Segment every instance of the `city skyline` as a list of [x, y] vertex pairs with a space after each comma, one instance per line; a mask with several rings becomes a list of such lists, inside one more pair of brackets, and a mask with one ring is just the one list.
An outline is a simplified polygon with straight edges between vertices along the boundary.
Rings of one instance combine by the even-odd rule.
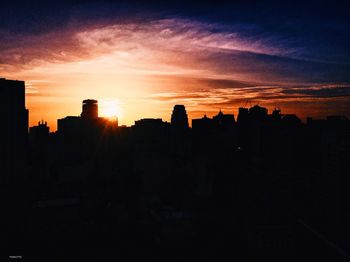
[[[80, 119], [81, 118], [100, 119], [100, 121], [107, 121], [112, 126], [116, 124], [116, 126], [129, 127], [135, 126], [138, 122], [147, 121], [159, 120], [164, 123], [173, 123], [173, 119], [174, 109], [182, 108], [179, 110], [184, 110], [187, 124], [186, 125], [192, 129], [193, 121], [200, 121], [204, 119], [212, 119], [214, 120], [221, 115], [231, 116], [229, 121], [236, 122], [240, 116], [241, 112], [245, 110], [249, 111], [253, 109], [266, 110], [266, 115], [273, 118], [276, 113], [281, 117], [294, 117], [305, 123], [313, 117], [309, 116], [305, 119], [300, 118], [297, 114], [290, 112], [287, 114], [279, 107], [275, 106], [272, 110], [266, 107], [259, 105], [259, 103], [254, 104], [252, 100], [247, 100], [244, 105], [237, 108], [233, 114], [226, 111], [224, 113], [221, 107], [217, 112], [213, 111], [208, 114], [205, 112], [196, 118], [187, 118], [188, 111], [187, 113], [185, 105], [175, 104], [169, 109], [170, 113], [164, 118], [155, 116], [143, 117], [136, 119], [129, 125], [118, 122], [120, 121], [119, 117], [120, 109], [116, 103], [111, 99], [103, 100], [102, 107], [98, 100], [91, 98], [81, 100], [82, 104], [80, 102], [80, 111], [77, 115], [69, 114], [61, 118], [56, 119], [56, 122], [53, 129], [49, 126], [47, 121], [43, 118], [35, 123], [30, 120], [30, 110], [27, 109], [27, 113], [28, 129], [43, 126], [48, 127], [51, 132], [55, 132], [58, 131], [59, 122], [65, 119], [74, 118]], [[0, 80], [4, 83], [22, 84], [25, 89], [25, 81], [2, 78]], [[323, 115], [317, 120], [324, 120], [329, 117], [345, 117], [347, 120], [346, 115]], [[24, 104], [26, 98], [24, 96]]]
[[[169, 123], [153, 116], [136, 120], [132, 126], [119, 126], [118, 119], [112, 121], [99, 115], [99, 101], [92, 98], [79, 101], [80, 114], [66, 116], [57, 120], [57, 132], [51, 132], [47, 122], [43, 120], [29, 128], [24, 81], [0, 79], [1, 109], [5, 123], [0, 130], [0, 186], [2, 214], [0, 218], [3, 247], [0, 256], [7, 260], [45, 261], [49, 258], [99, 261], [103, 258], [120, 258], [127, 261], [182, 261], [184, 256], [194, 261], [217, 261], [224, 258], [232, 260], [249, 261], [259, 258], [270, 261], [348, 261], [350, 257], [350, 196], [349, 192], [350, 122], [346, 117], [335, 115], [314, 119], [310, 118], [304, 123], [294, 114], [286, 114], [277, 108], [271, 112], [259, 105], [240, 107], [237, 116], [220, 110], [213, 118], [206, 115], [192, 120], [191, 129], [185, 104], [173, 105]], [[111, 105], [109, 113], [115, 113]]]
[[0, 78], [26, 80], [26, 98], [31, 127], [44, 118], [53, 130], [57, 130], [57, 120], [68, 115], [80, 115], [80, 101], [87, 98], [98, 99], [102, 116], [118, 116], [120, 123], [130, 126], [137, 119], [155, 117], [169, 121], [173, 104], [185, 104], [190, 119], [201, 117], [205, 114], [213, 117], [221, 108], [224, 112], [237, 115], [238, 109], [248, 101], [266, 107], [271, 111], [278, 106], [286, 114], [294, 113], [304, 120], [309, 116], [316, 118], [326, 115], [350, 115], [349, 41], [348, 16], [341, 5], [320, 3], [296, 4], [279, 5], [273, 1], [245, 4], [240, 2], [215, 6], [201, 3], [142, 4], [136, 1], [127, 3], [108, 1], [101, 3], [94, 1], [65, 1], [61, 3], [30, 5], [13, 1], [5, 3], [1, 13], [0, 32], [3, 40], [0, 44]]

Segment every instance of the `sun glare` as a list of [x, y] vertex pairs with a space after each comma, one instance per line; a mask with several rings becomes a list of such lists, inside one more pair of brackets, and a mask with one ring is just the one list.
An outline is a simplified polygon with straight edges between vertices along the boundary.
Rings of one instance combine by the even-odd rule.
[[101, 116], [109, 119], [112, 120], [116, 119], [117, 117], [120, 118], [121, 116], [121, 109], [118, 101], [117, 100], [109, 99], [105, 99], [98, 103], [100, 104], [99, 107], [100, 114]]

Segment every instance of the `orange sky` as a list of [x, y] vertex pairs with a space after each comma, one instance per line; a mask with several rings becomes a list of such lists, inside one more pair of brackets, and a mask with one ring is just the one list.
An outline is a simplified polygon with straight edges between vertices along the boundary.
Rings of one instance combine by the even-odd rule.
[[303, 117], [310, 115], [318, 117], [325, 114], [340, 113], [349, 113], [348, 97], [327, 97], [324, 90], [337, 90], [350, 87], [346, 84], [332, 83], [304, 82], [302, 77], [293, 77], [293, 62], [278, 61], [287, 73], [291, 71], [291, 78], [284, 72], [279, 72], [279, 65], [266, 59], [261, 55], [268, 55], [272, 57], [289, 55], [290, 51], [275, 47], [264, 40], [246, 39], [232, 32], [211, 32], [210, 25], [181, 19], [164, 19], [145, 24], [128, 23], [122, 24], [106, 24], [82, 27], [75, 27], [73, 23], [67, 28], [24, 38], [21, 45], [9, 48], [1, 53], [4, 62], [0, 62], [0, 76], [10, 79], [17, 79], [26, 81], [26, 103], [30, 113], [30, 127], [42, 119], [48, 122], [52, 132], [57, 128], [57, 119], [70, 115], [80, 115], [82, 100], [90, 98], [99, 100], [101, 116], [110, 114], [111, 106], [118, 116], [120, 124], [131, 125], [138, 119], [148, 117], [160, 117], [169, 122], [172, 108], [175, 104], [185, 104], [190, 118], [200, 117], [205, 113], [210, 116], [216, 113], [221, 109], [225, 112], [237, 114], [238, 107], [245, 105], [247, 100], [272, 109], [276, 106], [282, 107], [282, 113], [295, 113]]

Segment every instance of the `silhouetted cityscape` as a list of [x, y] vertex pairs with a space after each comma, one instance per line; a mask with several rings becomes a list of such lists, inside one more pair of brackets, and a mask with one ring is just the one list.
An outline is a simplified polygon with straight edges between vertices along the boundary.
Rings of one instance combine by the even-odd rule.
[[40, 121], [37, 126], [28, 127], [28, 111], [25, 104], [25, 82], [0, 79], [2, 126], [0, 130], [0, 178], [2, 213], [1, 220], [2, 255], [6, 261], [12, 255], [18, 255], [22, 261], [84, 261], [90, 259], [101, 261], [109, 259], [127, 261], [221, 261], [225, 259], [241, 261], [265, 260], [270, 261], [349, 261], [350, 246], [350, 122], [346, 117], [333, 115], [318, 119], [307, 118], [306, 124], [293, 114], [285, 114], [277, 107], [270, 114], [267, 109], [258, 105], [240, 108], [237, 116], [220, 111], [212, 118], [204, 116], [189, 123], [185, 105], [174, 105], [170, 123], [158, 118], [137, 119], [132, 127], [118, 126], [118, 122], [98, 116], [98, 100], [88, 99], [82, 101], [81, 116], [69, 116], [57, 120], [57, 131], [51, 133], [46, 121]]

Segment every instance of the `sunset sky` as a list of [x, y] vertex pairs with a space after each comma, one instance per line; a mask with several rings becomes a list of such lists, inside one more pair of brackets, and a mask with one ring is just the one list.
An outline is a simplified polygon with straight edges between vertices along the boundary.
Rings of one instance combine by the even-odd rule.
[[334, 1], [323, 4], [312, 2], [305, 4], [279, 4], [273, 1], [262, 1], [258, 3], [241, 1], [230, 4], [217, 3], [211, 5], [200, 2], [183, 3], [176, 1], [163, 4], [128, 1], [123, 2], [107, 1], [84, 1], [28, 2], [5, 1], [0, 10], [0, 77], [26, 81], [26, 103], [30, 113], [30, 126], [42, 119], [48, 121], [52, 131], [57, 128], [56, 119], [71, 115], [80, 115], [82, 99], [93, 98], [99, 101], [101, 116], [109, 114], [112, 106], [121, 124], [131, 125], [137, 119], [148, 117], [160, 117], [169, 122], [172, 108], [175, 104], [184, 104], [190, 118], [202, 117], [204, 113], [211, 116], [220, 110], [237, 115], [238, 107], [253, 104], [264, 106], [271, 110], [276, 106], [280, 107], [283, 113], [295, 113], [303, 118], [307, 116], [320, 117], [335, 114], [350, 116], [350, 26], [348, 8]]

